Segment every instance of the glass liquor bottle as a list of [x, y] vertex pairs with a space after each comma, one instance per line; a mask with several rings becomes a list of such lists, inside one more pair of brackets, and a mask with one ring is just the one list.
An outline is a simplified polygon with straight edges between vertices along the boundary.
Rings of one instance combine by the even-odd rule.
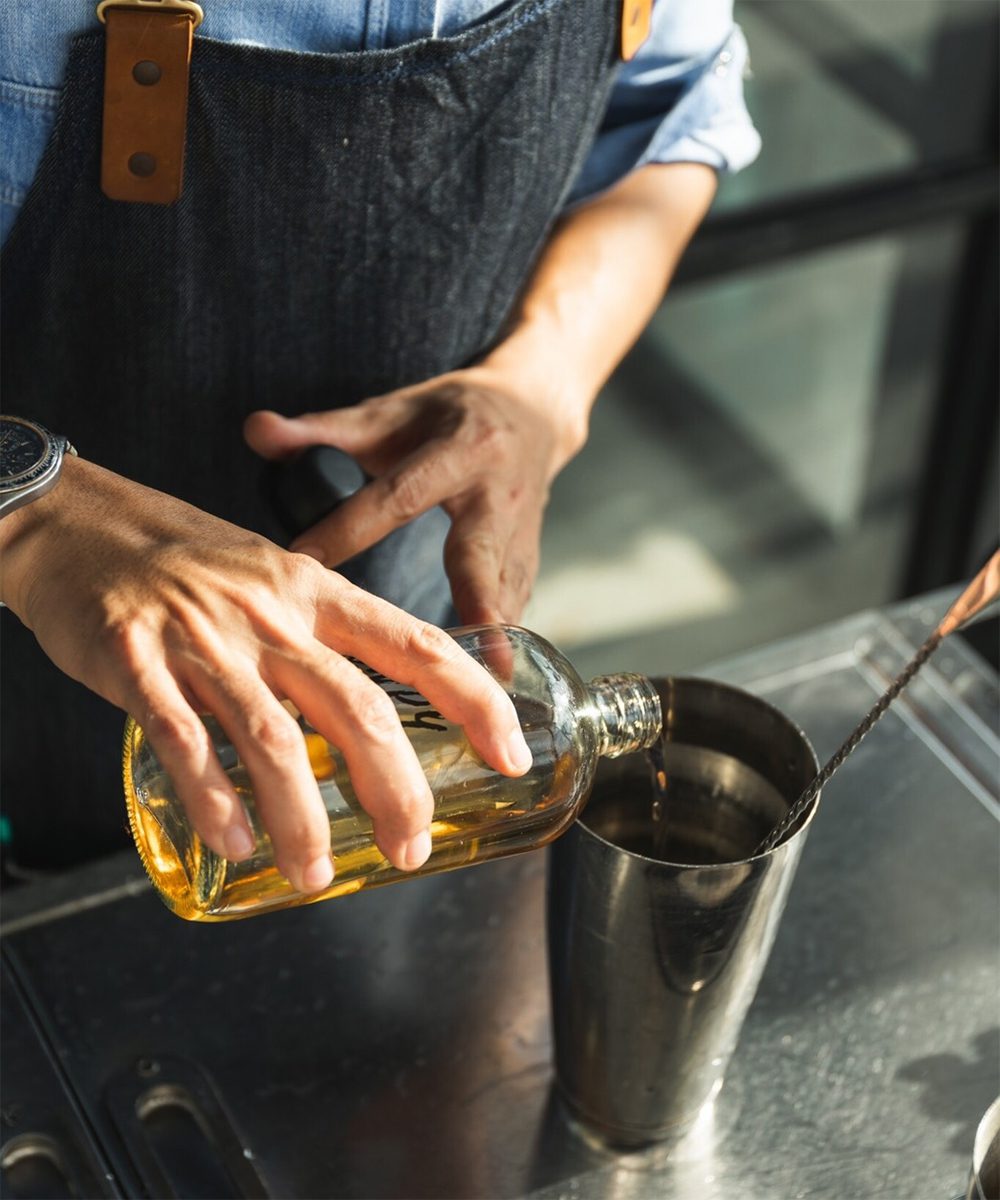
[[331, 887], [317, 894], [302, 895], [275, 868], [270, 840], [259, 820], [247, 770], [215, 719], [204, 717], [219, 759], [245, 805], [256, 839], [256, 850], [247, 860], [229, 863], [199, 840], [142, 730], [131, 720], [126, 724], [123, 762], [126, 801], [131, 829], [148, 874], [168, 907], [185, 919], [211, 921], [232, 919], [357, 892], [364, 888], [443, 871], [542, 846], [567, 829], [587, 799], [598, 759], [650, 747], [661, 733], [660, 699], [651, 681], [642, 675], [605, 675], [585, 684], [567, 660], [545, 640], [524, 629], [508, 626], [478, 626], [452, 631], [460, 645], [491, 672], [512, 698], [534, 762], [523, 778], [507, 778], [487, 766], [470, 746], [461, 727], [447, 721], [417, 692], [373, 674], [392, 698], [431, 787], [435, 805], [431, 827], [432, 854], [417, 872], [398, 871], [385, 859], [373, 841], [371, 820], [357, 801], [340, 752], [300, 717], [299, 721], [329, 818], [335, 874]]

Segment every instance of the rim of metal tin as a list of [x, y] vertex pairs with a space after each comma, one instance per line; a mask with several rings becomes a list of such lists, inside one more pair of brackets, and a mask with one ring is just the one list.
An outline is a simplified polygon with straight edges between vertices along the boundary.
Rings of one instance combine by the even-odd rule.
[[[793, 828], [777, 845], [762, 853], [723, 863], [687, 863], [658, 858], [625, 848], [599, 834], [586, 823], [586, 806], [576, 822], [591, 837], [618, 852], [640, 860], [661, 865], [709, 871], [730, 869], [737, 866], [761, 862], [783, 849], [807, 830], [817, 812], [822, 795], [820, 790], [810, 807]], [[815, 749], [803, 729], [779, 708], [755, 694], [727, 682], [699, 676], [648, 676], [656, 686], [669, 680], [681, 684], [706, 685], [729, 692], [743, 699], [748, 699], [774, 715], [800, 738], [811, 756], [814, 774], [802, 789], [803, 792], [821, 768]], [[789, 803], [789, 809], [796, 801], [801, 791]]]
[[979, 1122], [974, 1141], [969, 1186], [965, 1197], [960, 1197], [956, 1200], [988, 1200], [981, 1177], [984, 1167], [988, 1165], [995, 1145], [1000, 1141], [1000, 1096], [988, 1108]]

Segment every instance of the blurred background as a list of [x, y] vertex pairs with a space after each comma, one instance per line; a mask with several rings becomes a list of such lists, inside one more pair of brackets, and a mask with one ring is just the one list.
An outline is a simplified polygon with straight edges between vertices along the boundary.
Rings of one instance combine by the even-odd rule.
[[[957, 581], [977, 568], [996, 543], [998, 522], [998, 173], [997, 0], [736, 0], [736, 13], [750, 43], [752, 68], [745, 94], [765, 147], [756, 164], [722, 183], [713, 209], [651, 327], [607, 386], [594, 414], [590, 444], [555, 483], [548, 515], [541, 573], [524, 623], [552, 639], [586, 672], [630, 669], [677, 674], [852, 612]], [[996, 635], [987, 631], [979, 646], [996, 662]]]

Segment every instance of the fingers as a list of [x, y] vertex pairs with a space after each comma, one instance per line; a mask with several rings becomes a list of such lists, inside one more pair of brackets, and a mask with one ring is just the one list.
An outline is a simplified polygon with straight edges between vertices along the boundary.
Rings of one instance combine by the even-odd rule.
[[317, 644], [309, 652], [285, 657], [274, 667], [275, 681], [292, 697], [309, 722], [342, 752], [357, 800], [371, 817], [376, 844], [393, 865], [404, 870], [420, 867], [432, 851], [429, 828], [434, 813], [431, 790], [388, 694], [352, 663]]
[[550, 473], [550, 432], [544, 424], [517, 425], [492, 390], [439, 381], [433, 389], [403, 390], [339, 411], [304, 415], [291, 421], [263, 411], [247, 419], [247, 440], [263, 454], [285, 454], [315, 442], [333, 443], [361, 458], [375, 479], [294, 540], [293, 547], [330, 567], [345, 563], [434, 506], [443, 505], [454, 523], [446, 552], [446, 565], [460, 619], [470, 623], [516, 621], [522, 612], [536, 574], [541, 521]]
[[462, 726], [472, 746], [489, 765], [507, 775], [520, 776], [530, 767], [531, 759], [512, 701], [487, 670], [464, 652], [450, 636], [433, 625], [420, 622], [374, 596], [354, 592], [350, 611], [333, 602], [320, 606], [316, 635], [323, 641], [335, 640], [339, 651], [350, 654], [395, 681], [407, 684], [422, 695], [446, 720]]
[[300, 730], [278, 698], [287, 695], [344, 751], [360, 800], [372, 812], [381, 845], [397, 866], [409, 866], [426, 851], [426, 843], [413, 848], [429, 821], [427, 783], [417, 776], [414, 755], [381, 689], [337, 656], [348, 653], [423, 695], [449, 721], [464, 727], [476, 751], [494, 768], [511, 776], [524, 773], [531, 761], [511, 701], [486, 671], [442, 633], [262, 539], [163, 495], [80, 463], [88, 487], [70, 488], [57, 536], [46, 533], [33, 556], [46, 559], [46, 586], [28, 606], [38, 641], [62, 669], [135, 715], [175, 786], [181, 802], [206, 845], [230, 860], [246, 857], [247, 816], [237, 793], [223, 771], [199, 712], [215, 715], [250, 773], [263, 824], [273, 843], [277, 865], [301, 892], [323, 889], [331, 878], [329, 823]]
[[[200, 617], [189, 615], [186, 622], [198, 653], [184, 651], [171, 668], [136, 670], [142, 681], [128, 705], [144, 728], [197, 832], [212, 849], [230, 861], [247, 857], [253, 847], [253, 834], [241, 802], [215, 755], [211, 738], [197, 712], [207, 711], [216, 716], [250, 775], [261, 825], [268, 831], [277, 868], [304, 894], [323, 890], [332, 880], [329, 821], [300, 729], [277, 697], [288, 696], [318, 731], [341, 750], [358, 800], [372, 818], [374, 841], [392, 864], [403, 871], [422, 865], [431, 852], [429, 826], [433, 816], [433, 797], [415, 752], [385, 691], [342, 655], [352, 653], [391, 679], [422, 693], [447, 721], [464, 727], [474, 748], [495, 768], [509, 775], [522, 775], [531, 762], [511, 701], [484, 668], [467, 656], [449, 636], [313, 567], [308, 576], [318, 594], [319, 622], [314, 631], [304, 621], [296, 633], [286, 619], [279, 629], [267, 609], [257, 609], [253, 624], [260, 631], [274, 629], [252, 656], [228, 643]], [[131, 659], [137, 666], [147, 652], [134, 644]], [[337, 643], [337, 651], [314, 638], [325, 634]]]
[[205, 675], [196, 682], [199, 698], [216, 717], [228, 734], [249, 773], [260, 818], [272, 841], [276, 866], [298, 891], [309, 893], [324, 889], [333, 879], [329, 823], [299, 727], [249, 663], [242, 666], [231, 658], [224, 673]]
[[251, 449], [266, 459], [282, 458], [317, 442], [316, 438], [311, 436], [302, 420], [288, 419], [273, 411], [260, 410], [247, 417], [243, 427], [244, 437]]
[[452, 526], [445, 544], [444, 559], [455, 605], [462, 623], [517, 623], [529, 598], [538, 567], [541, 524], [540, 509], [533, 513], [517, 510], [491, 511], [483, 504], [465, 507], [453, 515]]
[[333, 445], [355, 455], [365, 449], [373, 437], [382, 435], [387, 413], [373, 410], [362, 405], [324, 412], [303, 414], [290, 418], [269, 410], [260, 410], [249, 415], [244, 423], [243, 431], [245, 440], [254, 451], [266, 459], [284, 458], [313, 445]]
[[254, 850], [255, 839], [243, 805], [220, 764], [205, 725], [182, 694], [172, 675], [165, 669], [146, 673], [129, 707], [174, 785], [177, 795], [198, 835], [216, 854], [233, 861], [245, 860]]
[[345, 501], [332, 513], [303, 533], [293, 544], [292, 549], [302, 549], [328, 566], [336, 566], [377, 543], [394, 530], [401, 527], [469, 486], [468, 465], [454, 447], [445, 441], [436, 439], [425, 444]]
[[[350, 662], [316, 641], [298, 649], [271, 650], [264, 662], [269, 684], [249, 662], [240, 668], [230, 656], [223, 671], [189, 667], [189, 686], [199, 706], [212, 712], [225, 730], [250, 776], [260, 820], [271, 840], [276, 865], [297, 890], [308, 894], [326, 888], [333, 878], [329, 823], [300, 728], [267, 684], [290, 696], [313, 726], [342, 751], [357, 799], [372, 818], [374, 841], [393, 865], [407, 871], [423, 864], [431, 852], [430, 829], [434, 798], [389, 696]], [[243, 805], [217, 759], [208, 731], [168, 670], [147, 674], [137, 699], [129, 705], [143, 727], [196, 831], [206, 844], [223, 857], [237, 862], [253, 852], [255, 839]]]

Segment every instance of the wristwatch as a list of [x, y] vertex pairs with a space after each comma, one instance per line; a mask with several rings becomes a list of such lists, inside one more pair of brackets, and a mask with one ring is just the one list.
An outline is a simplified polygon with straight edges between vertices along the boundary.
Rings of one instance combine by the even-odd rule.
[[76, 454], [75, 450], [65, 437], [54, 435], [38, 423], [22, 418], [9, 415], [0, 415], [0, 518], [50, 491], [57, 483], [65, 453]]

